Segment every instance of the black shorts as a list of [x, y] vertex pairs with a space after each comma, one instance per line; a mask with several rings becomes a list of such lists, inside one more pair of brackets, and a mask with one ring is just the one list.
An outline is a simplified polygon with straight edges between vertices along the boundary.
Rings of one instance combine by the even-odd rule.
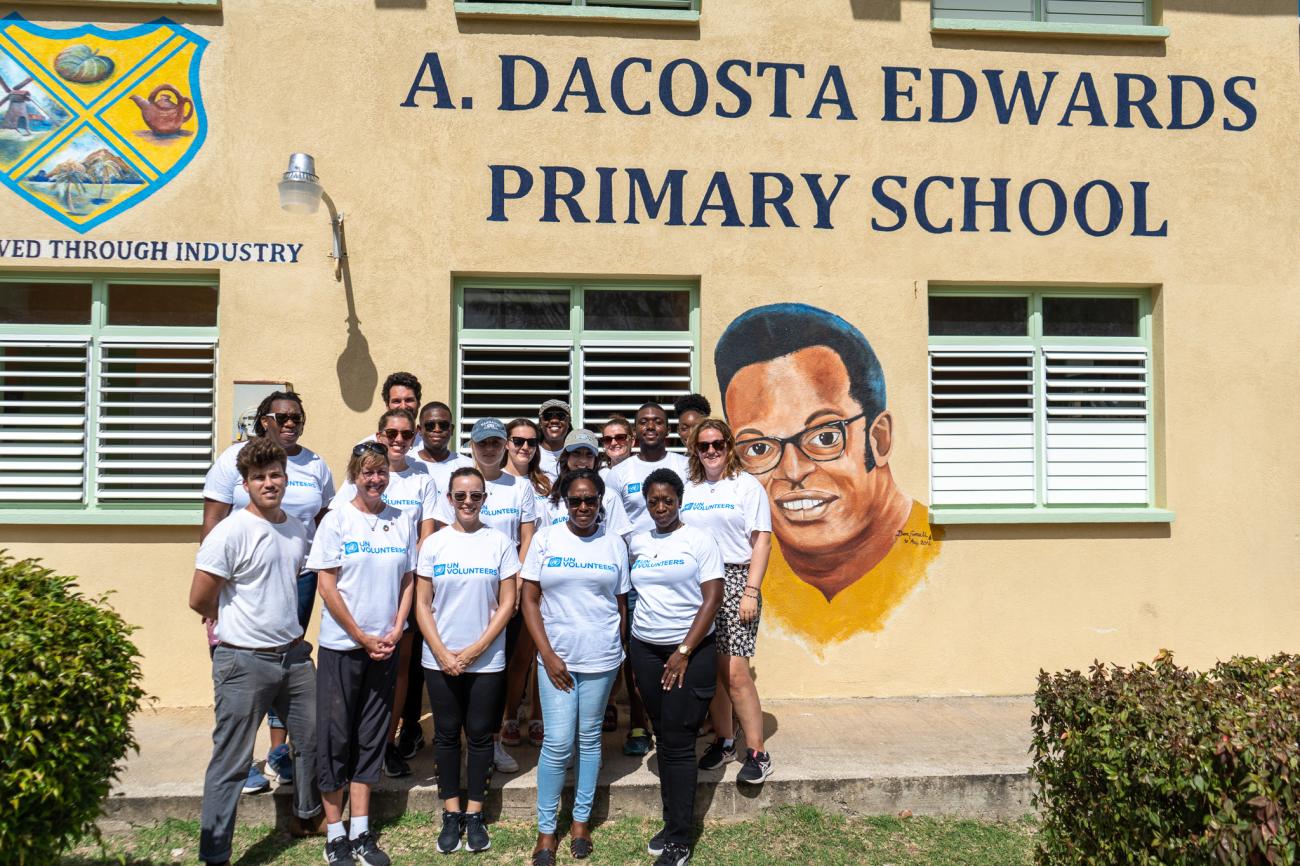
[[321, 647], [318, 652], [317, 675], [317, 772], [320, 791], [334, 792], [353, 782], [372, 784], [379, 781], [391, 716], [398, 665], [397, 651], [381, 662], [372, 660], [364, 649], [341, 651]]

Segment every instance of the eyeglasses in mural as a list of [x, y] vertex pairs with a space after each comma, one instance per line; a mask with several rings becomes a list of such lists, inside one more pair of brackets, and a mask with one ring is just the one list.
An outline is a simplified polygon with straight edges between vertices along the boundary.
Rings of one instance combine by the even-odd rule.
[[201, 148], [208, 128], [199, 86], [199, 69], [207, 40], [165, 19], [113, 32], [90, 24], [69, 28], [43, 28], [14, 13], [0, 19], [0, 180], [14, 192], [64, 225], [83, 233], [149, 197], [178, 174]]
[[730, 322], [715, 349], [716, 373], [743, 466], [764, 484], [771, 502], [774, 543], [764, 587], [765, 614], [778, 620], [786, 630], [816, 650], [863, 632], [880, 631], [888, 616], [920, 580], [941, 546], [930, 532], [928, 509], [897, 487], [890, 466], [896, 447], [893, 421], [887, 405], [884, 371], [866, 336], [839, 316], [807, 304], [785, 303], [753, 308]]

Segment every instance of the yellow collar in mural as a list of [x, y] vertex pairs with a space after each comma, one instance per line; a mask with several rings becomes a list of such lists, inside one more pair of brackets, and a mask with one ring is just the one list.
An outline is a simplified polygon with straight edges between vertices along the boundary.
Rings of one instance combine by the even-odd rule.
[[908, 518], [889, 553], [873, 568], [828, 601], [821, 591], [799, 578], [786, 561], [775, 538], [763, 587], [764, 605], [763, 615], [819, 653], [828, 645], [846, 640], [861, 632], [877, 632], [882, 629], [889, 615], [923, 577], [929, 564], [939, 554], [940, 542], [932, 536], [927, 507], [915, 501]]
[[89, 24], [71, 28], [43, 28], [14, 13], [0, 19], [0, 180], [14, 192], [64, 225], [83, 233], [149, 197], [179, 173], [201, 148], [208, 129], [200, 91], [200, 64], [207, 40], [165, 18], [123, 30], [108, 30]]

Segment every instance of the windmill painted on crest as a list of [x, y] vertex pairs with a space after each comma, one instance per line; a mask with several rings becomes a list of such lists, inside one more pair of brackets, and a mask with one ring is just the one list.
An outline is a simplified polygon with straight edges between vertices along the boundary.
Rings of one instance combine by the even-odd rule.
[[0, 119], [0, 130], [11, 129], [25, 136], [32, 136], [32, 122], [51, 124], [52, 120], [35, 102], [30, 92], [24, 88], [33, 81], [32, 77], [27, 78], [12, 88], [0, 75], [0, 88], [3, 88], [4, 95], [0, 97], [0, 107], [8, 106], [4, 114]]

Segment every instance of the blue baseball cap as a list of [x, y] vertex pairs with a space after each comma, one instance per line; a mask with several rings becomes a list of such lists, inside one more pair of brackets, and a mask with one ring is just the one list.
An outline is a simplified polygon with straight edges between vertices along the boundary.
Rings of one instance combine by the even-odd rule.
[[471, 440], [476, 443], [492, 438], [506, 439], [506, 429], [502, 422], [494, 418], [483, 418], [475, 422], [472, 428], [470, 436]]

